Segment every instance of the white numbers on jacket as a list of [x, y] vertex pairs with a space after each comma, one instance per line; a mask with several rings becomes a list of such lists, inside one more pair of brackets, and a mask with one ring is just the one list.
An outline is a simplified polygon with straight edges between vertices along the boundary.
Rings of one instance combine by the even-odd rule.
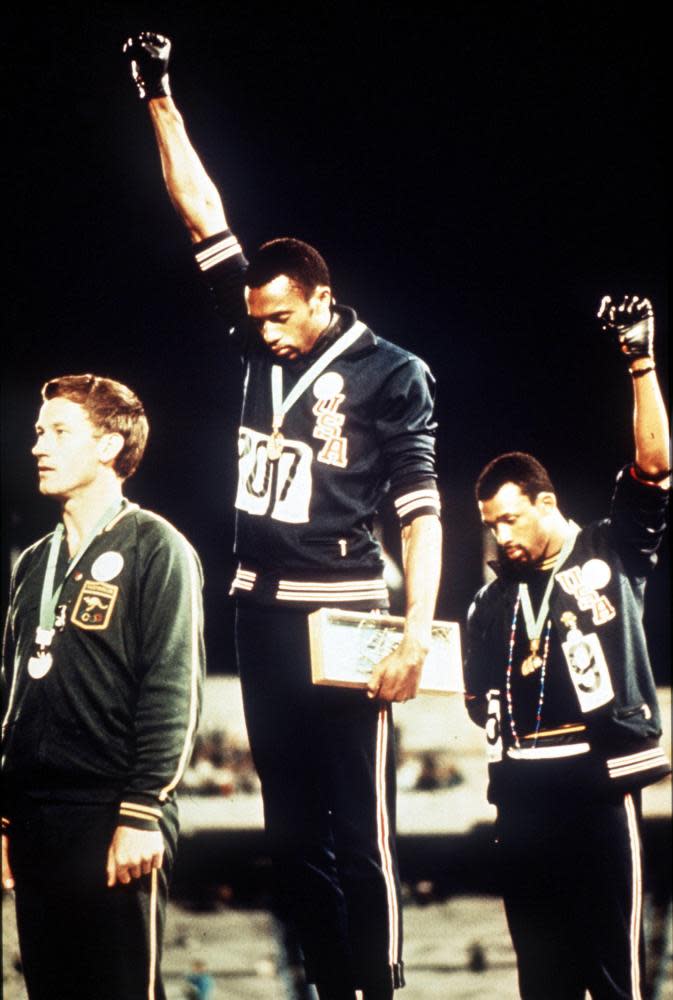
[[303, 442], [284, 438], [281, 456], [273, 462], [268, 458], [268, 435], [241, 426], [239, 433], [239, 473], [235, 507], [254, 516], [268, 515], [277, 520], [288, 523], [306, 523], [309, 519], [309, 510], [312, 491], [312, 472], [313, 450]]

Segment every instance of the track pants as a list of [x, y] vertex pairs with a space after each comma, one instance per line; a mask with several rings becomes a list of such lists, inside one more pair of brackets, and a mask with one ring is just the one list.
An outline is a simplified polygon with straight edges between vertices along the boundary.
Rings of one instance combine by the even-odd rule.
[[[10, 861], [14, 875], [17, 921], [23, 969], [30, 1000], [165, 1000], [159, 969], [168, 881], [177, 830], [177, 814], [167, 815], [167, 828], [163, 832], [167, 846], [162, 869], [124, 885], [107, 888], [105, 866], [108, 847], [118, 819], [118, 805], [25, 800], [12, 820], [10, 831]], [[176, 807], [167, 805], [168, 814]]]
[[311, 682], [307, 614], [293, 609], [261, 608], [240, 603], [237, 609], [237, 652], [247, 727], [253, 756], [262, 784], [267, 838], [276, 869], [278, 888], [298, 929], [309, 980], [332, 987], [384, 990], [403, 985], [401, 912], [394, 829], [395, 801], [394, 739], [390, 706], [368, 700], [362, 691], [314, 686]]
[[501, 857], [506, 913], [517, 958], [521, 998], [525, 1000], [583, 1000], [586, 990], [594, 1000], [637, 1000], [641, 997], [642, 923], [642, 871], [639, 829], [639, 806], [634, 793], [608, 801], [578, 802], [567, 799], [498, 808], [498, 851]]

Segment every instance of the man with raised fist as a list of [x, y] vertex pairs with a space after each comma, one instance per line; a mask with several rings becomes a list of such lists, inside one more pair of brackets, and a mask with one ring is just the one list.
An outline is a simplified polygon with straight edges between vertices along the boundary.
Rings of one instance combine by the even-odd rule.
[[469, 611], [465, 676], [468, 714], [486, 731], [489, 765], [489, 800], [497, 806], [497, 849], [507, 917], [517, 957], [521, 996], [526, 1000], [581, 1000], [588, 989], [592, 997], [640, 999], [642, 932], [642, 874], [640, 832], [640, 789], [669, 773], [670, 765], [660, 745], [661, 721], [642, 621], [644, 588], [664, 531], [670, 477], [667, 415], [658, 384], [654, 360], [654, 317], [650, 301], [629, 295], [618, 305], [605, 296], [598, 313], [604, 331], [621, 347], [633, 385], [635, 460], [619, 472], [608, 517], [581, 529], [560, 512], [549, 474], [533, 456], [516, 452], [498, 456], [480, 473], [475, 490], [482, 521], [494, 533], [499, 553], [495, 579], [479, 591]]
[[[193, 242], [196, 260], [214, 293], [225, 324], [245, 363], [244, 396], [238, 447], [239, 469], [235, 550], [240, 563], [231, 589], [237, 600], [237, 652], [249, 739], [262, 784], [266, 829], [281, 888], [298, 927], [309, 979], [316, 983], [321, 1000], [354, 1000], [356, 988], [369, 1000], [388, 1000], [403, 981], [400, 899], [395, 846], [395, 776], [391, 703], [415, 697], [428, 646], [440, 570], [441, 539], [434, 459], [433, 378], [423, 361], [377, 336], [349, 308], [334, 303], [327, 264], [312, 246], [288, 237], [267, 242], [246, 260], [236, 235], [229, 230], [220, 196], [191, 144], [170, 93], [168, 70], [170, 42], [162, 36], [145, 32], [125, 44], [139, 96], [147, 105], [156, 137], [167, 191]], [[311, 684], [307, 613], [323, 606], [369, 611], [389, 604], [380, 546], [371, 532], [372, 521], [388, 490], [400, 520], [406, 587], [406, 624], [401, 644], [379, 663], [365, 692], [317, 687]]]

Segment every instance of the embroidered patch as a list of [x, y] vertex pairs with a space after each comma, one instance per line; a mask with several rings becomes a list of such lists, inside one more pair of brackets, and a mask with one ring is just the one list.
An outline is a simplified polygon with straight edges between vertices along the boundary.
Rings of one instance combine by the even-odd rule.
[[108, 551], [97, 557], [91, 568], [91, 575], [95, 581], [106, 582], [112, 580], [120, 574], [124, 565], [124, 560], [121, 554], [115, 551]]
[[[342, 435], [342, 429], [345, 422], [345, 416], [337, 412], [338, 408], [345, 398], [343, 393], [338, 392], [333, 395], [319, 397], [312, 411], [317, 418], [316, 424], [313, 431], [313, 437], [325, 442], [316, 459], [322, 463], [344, 468], [348, 465], [348, 439]], [[334, 375], [343, 385], [343, 380], [338, 373], [328, 373], [321, 378]], [[336, 380], [333, 385], [337, 385]], [[332, 387], [331, 383], [328, 388]]]
[[571, 628], [567, 634], [566, 641], [561, 644], [582, 713], [590, 712], [610, 702], [614, 696], [609, 669], [598, 637], [595, 633], [583, 634], [579, 629]]
[[574, 597], [581, 611], [591, 611], [593, 623], [598, 626], [602, 625], [616, 617], [616, 611], [607, 596], [598, 593], [598, 589], [606, 586], [610, 579], [611, 573], [609, 566], [603, 560], [590, 559], [582, 567], [574, 566], [557, 573], [556, 579], [566, 593]]
[[585, 587], [592, 590], [601, 590], [608, 584], [611, 578], [611, 571], [609, 565], [603, 560], [595, 558], [585, 562], [581, 569], [582, 582]]
[[84, 584], [79, 594], [70, 620], [80, 628], [88, 630], [103, 630], [108, 627], [113, 609], [119, 592], [119, 586], [87, 580]]
[[343, 388], [344, 382], [343, 377], [337, 372], [325, 372], [318, 378], [314, 384], [313, 389], [314, 394], [317, 399], [329, 399], [339, 394]]

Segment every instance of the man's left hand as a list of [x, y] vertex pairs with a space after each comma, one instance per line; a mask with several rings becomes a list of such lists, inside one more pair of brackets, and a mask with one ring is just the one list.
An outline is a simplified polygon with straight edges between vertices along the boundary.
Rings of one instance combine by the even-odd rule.
[[367, 694], [370, 699], [376, 698], [391, 702], [404, 702], [415, 697], [418, 691], [422, 668], [428, 650], [417, 641], [405, 635], [399, 645], [376, 665], [367, 688]]
[[107, 855], [107, 884], [110, 888], [117, 883], [128, 884], [133, 878], [137, 878], [161, 867], [164, 853], [164, 841], [160, 831], [143, 830], [125, 826], [117, 826]]

